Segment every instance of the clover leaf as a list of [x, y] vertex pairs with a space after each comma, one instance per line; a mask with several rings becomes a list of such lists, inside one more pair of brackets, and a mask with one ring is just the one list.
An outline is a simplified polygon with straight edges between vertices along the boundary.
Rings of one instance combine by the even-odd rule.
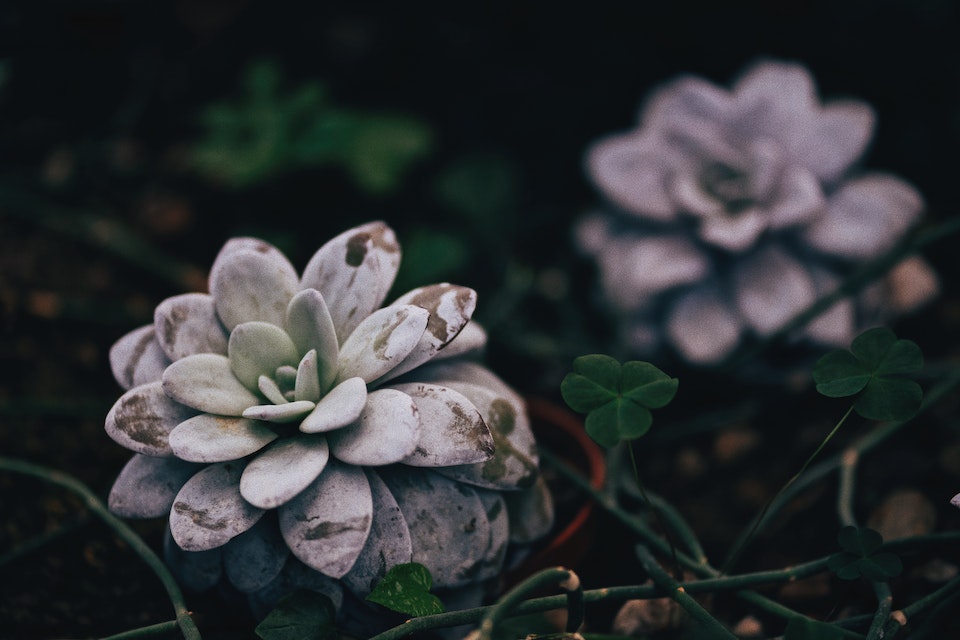
[[840, 349], [828, 353], [818, 360], [814, 369], [813, 376], [818, 392], [829, 397], [846, 397], [860, 394], [854, 404], [854, 410], [864, 418], [875, 420], [904, 420], [914, 415], [919, 409], [922, 398], [922, 391], [919, 384], [904, 377], [918, 371], [923, 367], [923, 357], [919, 348], [914, 342], [897, 338], [893, 332], [886, 328], [873, 328], [855, 338], [849, 351]]
[[828, 560], [828, 566], [839, 577], [846, 580], [851, 580], [863, 577], [872, 581], [881, 581], [899, 575], [902, 570], [901, 558], [890, 552], [878, 552], [883, 543], [882, 536], [874, 529], [846, 526], [839, 532], [838, 541], [843, 551], [833, 554]]
[[652, 423], [651, 409], [662, 408], [672, 400], [678, 387], [678, 380], [669, 376], [650, 363], [637, 361], [631, 361], [622, 364], [610, 356], [594, 354], [579, 357], [574, 360], [572, 373], [568, 374], [561, 383], [561, 393], [565, 401], [573, 410], [587, 414], [585, 425], [587, 433], [601, 446], [612, 447], [621, 440], [638, 438], [648, 431]]
[[281, 599], [277, 605], [259, 624], [255, 629], [256, 635], [263, 640], [325, 640], [334, 636], [336, 630], [334, 626], [335, 614], [334, 606], [328, 597], [313, 591], [298, 589]]
[[441, 601], [434, 595], [429, 592], [432, 585], [432, 577], [428, 569], [422, 564], [413, 562], [393, 566], [377, 584], [367, 599], [403, 614], [415, 617], [443, 613], [445, 609]]

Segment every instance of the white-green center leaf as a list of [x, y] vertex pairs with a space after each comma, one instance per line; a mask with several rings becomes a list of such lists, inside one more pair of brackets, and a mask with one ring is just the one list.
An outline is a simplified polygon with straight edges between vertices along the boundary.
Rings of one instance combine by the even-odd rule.
[[358, 419], [366, 404], [367, 396], [367, 387], [362, 378], [357, 377], [347, 379], [337, 385], [319, 401], [313, 411], [302, 420], [299, 429], [305, 433], [317, 433], [330, 431], [341, 428], [354, 422]]
[[287, 331], [301, 354], [316, 349], [320, 387], [324, 391], [331, 386], [336, 375], [339, 356], [339, 344], [334, 324], [322, 294], [315, 289], [305, 289], [293, 297], [287, 310]]
[[231, 333], [228, 345], [228, 353], [233, 373], [243, 385], [252, 390], [258, 388], [258, 380], [261, 375], [271, 376], [275, 374], [277, 367], [284, 365], [296, 366], [300, 359], [293, 341], [280, 327], [264, 322], [246, 322], [237, 326]]
[[303, 400], [288, 402], [280, 404], [257, 405], [246, 409], [243, 413], [243, 417], [248, 418], [281, 424], [284, 424], [300, 420], [309, 414], [317, 406], [312, 402]]
[[232, 416], [240, 416], [247, 407], [260, 403], [260, 398], [243, 385], [232, 373], [229, 359], [225, 356], [214, 354], [195, 354], [172, 363], [163, 373], [163, 391], [171, 398], [180, 403], [207, 413]]

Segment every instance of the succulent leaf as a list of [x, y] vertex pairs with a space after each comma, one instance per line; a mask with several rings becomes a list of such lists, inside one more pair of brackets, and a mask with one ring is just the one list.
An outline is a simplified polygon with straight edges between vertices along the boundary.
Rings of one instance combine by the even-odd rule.
[[324, 471], [329, 460], [329, 448], [325, 438], [317, 436], [293, 436], [277, 441], [253, 458], [246, 466], [239, 481], [240, 494], [251, 504], [264, 509], [272, 509], [287, 502], [309, 485]]
[[381, 466], [402, 461], [413, 452], [420, 439], [421, 427], [417, 406], [409, 395], [393, 389], [380, 389], [367, 394], [366, 404], [357, 421], [350, 425], [328, 433], [328, 439], [332, 455], [343, 462], [364, 466]]

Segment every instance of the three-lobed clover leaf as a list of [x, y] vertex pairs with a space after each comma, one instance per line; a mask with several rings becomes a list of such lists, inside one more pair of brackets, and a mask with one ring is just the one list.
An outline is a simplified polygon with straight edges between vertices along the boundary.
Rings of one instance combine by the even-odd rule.
[[432, 577], [429, 571], [424, 565], [413, 562], [393, 566], [377, 584], [367, 599], [397, 612], [415, 617], [443, 613], [445, 609], [441, 601], [430, 592], [432, 585]]
[[638, 438], [648, 431], [652, 423], [651, 409], [662, 408], [672, 400], [678, 387], [678, 380], [669, 376], [650, 363], [637, 361], [630, 361], [622, 364], [610, 356], [594, 354], [579, 357], [574, 360], [572, 373], [568, 374], [561, 383], [561, 393], [565, 401], [573, 410], [587, 414], [585, 425], [587, 433], [602, 446], [613, 447], [621, 440]]
[[313, 591], [298, 589], [281, 599], [277, 605], [259, 624], [255, 629], [256, 635], [263, 640], [326, 640], [334, 636], [336, 630], [334, 624], [336, 609], [328, 597]]
[[843, 551], [833, 554], [828, 561], [828, 567], [842, 579], [851, 580], [863, 577], [872, 581], [880, 581], [900, 575], [902, 568], [902, 562], [898, 556], [890, 552], [878, 552], [883, 543], [882, 536], [874, 529], [846, 526], [839, 532], [838, 541]]
[[836, 350], [826, 354], [816, 362], [813, 374], [818, 392], [829, 397], [846, 397], [860, 394], [854, 404], [854, 410], [864, 418], [875, 420], [903, 420], [911, 417], [918, 411], [922, 398], [922, 390], [917, 383], [904, 377], [920, 370], [923, 366], [923, 356], [918, 346], [910, 340], [898, 339], [889, 328], [874, 328], [863, 333], [853, 340], [850, 350]]

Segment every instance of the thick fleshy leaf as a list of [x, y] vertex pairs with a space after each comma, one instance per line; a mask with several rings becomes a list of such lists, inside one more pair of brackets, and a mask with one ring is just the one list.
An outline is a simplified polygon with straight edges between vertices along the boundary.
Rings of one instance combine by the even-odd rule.
[[609, 136], [594, 143], [588, 151], [586, 165], [590, 177], [604, 196], [623, 209], [643, 217], [661, 221], [668, 221], [675, 217], [677, 209], [667, 189], [670, 166], [663, 161], [663, 154], [659, 153], [662, 145], [655, 136], [630, 132], [624, 135]]
[[552, 528], [555, 516], [554, 504], [551, 492], [543, 475], [539, 475], [536, 482], [531, 486], [518, 491], [504, 492], [503, 495], [509, 516], [510, 536], [510, 541], [514, 543], [523, 544], [532, 542], [548, 534]]
[[274, 379], [263, 375], [258, 378], [258, 389], [271, 403], [278, 404], [285, 404], [290, 402]]
[[194, 552], [181, 549], [174, 540], [168, 528], [165, 534], [163, 545], [165, 563], [170, 568], [178, 583], [195, 592], [202, 592], [212, 588], [218, 583], [223, 573], [222, 554], [222, 548], [217, 548]]
[[304, 418], [299, 428], [303, 433], [319, 433], [341, 428], [352, 423], [357, 420], [366, 405], [367, 395], [366, 385], [362, 378], [355, 377], [346, 379], [335, 387], [320, 400], [312, 412]]
[[170, 448], [178, 458], [193, 462], [203, 463], [222, 462], [239, 459], [258, 451], [277, 438], [277, 434], [261, 423], [250, 419], [206, 414], [201, 414], [179, 424], [169, 435]]
[[404, 358], [402, 362], [379, 379], [378, 383], [401, 375], [419, 366], [433, 357], [456, 337], [470, 320], [475, 309], [477, 298], [476, 292], [470, 288], [445, 283], [441, 283], [412, 290], [395, 301], [394, 305], [412, 304], [427, 310], [430, 314], [427, 326], [415, 348]]
[[338, 341], [342, 344], [364, 318], [369, 315], [382, 304], [396, 276], [400, 262], [400, 248], [393, 231], [384, 222], [373, 222], [346, 231], [327, 242], [313, 256], [304, 270], [301, 285], [302, 289], [312, 288], [318, 290], [325, 300], [337, 332]]
[[734, 275], [736, 283], [736, 305], [745, 322], [761, 336], [770, 334], [784, 325], [792, 318], [810, 306], [817, 298], [812, 276], [803, 264], [778, 247], [770, 246], [744, 259], [738, 264]]
[[487, 343], [487, 333], [477, 322], [471, 321], [461, 330], [459, 334], [432, 358], [431, 362], [450, 359], [463, 355], [480, 353], [485, 347]]
[[512, 492], [502, 492], [477, 489], [477, 493], [485, 510], [490, 530], [490, 539], [483, 559], [479, 565], [475, 580], [482, 581], [500, 575], [510, 539], [510, 526], [508, 512], [504, 497]]
[[339, 579], [352, 567], [364, 546], [373, 521], [373, 506], [370, 485], [362, 470], [331, 460], [320, 476], [308, 487], [279, 510], [281, 532], [293, 554], [305, 563], [324, 574]]
[[485, 507], [473, 489], [428, 470], [412, 469], [401, 466], [392, 466], [378, 471], [397, 502], [409, 528], [413, 549], [412, 560], [429, 568], [436, 587], [452, 587], [464, 585], [472, 581], [481, 564], [487, 557], [490, 539], [490, 527]]
[[129, 450], [146, 455], [164, 457], [173, 455], [168, 440], [169, 434], [179, 423], [196, 414], [193, 409], [176, 402], [166, 395], [160, 382], [152, 382], [129, 390], [119, 398], [108, 413], [105, 422], [105, 431], [116, 442]]
[[[295, 399], [298, 401], [307, 401], [316, 402], [320, 400], [321, 396], [321, 389], [317, 365], [317, 351], [311, 348], [303, 357], [299, 363], [295, 385]], [[323, 391], [327, 391], [324, 387]]]
[[165, 299], [156, 308], [154, 314], [154, 327], [158, 341], [167, 356], [172, 360], [178, 360], [188, 355], [199, 353], [215, 353], [227, 355], [227, 333], [217, 316], [212, 296], [200, 293], [189, 293]]
[[242, 496], [253, 505], [265, 509], [272, 509], [289, 501], [311, 483], [324, 471], [329, 459], [329, 448], [324, 436], [293, 436], [284, 438], [270, 446], [249, 462], [240, 479], [240, 491]]
[[490, 489], [515, 489], [533, 484], [538, 474], [538, 458], [535, 439], [522, 401], [518, 403], [512, 396], [482, 386], [463, 383], [441, 383], [463, 394], [478, 409], [493, 437], [495, 446], [494, 455], [485, 462], [437, 468], [437, 472], [459, 481]]
[[279, 575], [290, 553], [280, 533], [274, 518], [268, 516], [260, 519], [252, 528], [234, 538], [222, 548], [224, 570], [231, 584], [241, 592], [248, 593], [264, 588]]
[[261, 242], [254, 248], [243, 247], [221, 253], [215, 261], [210, 274], [210, 292], [215, 302], [217, 313], [228, 331], [244, 322], [257, 321], [268, 322], [280, 327], [284, 327], [287, 305], [300, 288], [296, 271], [287, 259], [278, 251], [266, 243]]
[[299, 292], [291, 301], [287, 311], [287, 330], [299, 353], [306, 353], [311, 350], [316, 350], [319, 381], [321, 392], [330, 388], [336, 376], [339, 357], [339, 344], [334, 324], [322, 294], [315, 289], [310, 288]]
[[442, 467], [482, 462], [490, 459], [494, 453], [494, 438], [477, 409], [464, 395], [448, 387], [426, 383], [406, 383], [390, 387], [414, 399], [422, 428], [414, 450], [402, 460], [404, 464], [426, 467]]
[[169, 513], [177, 493], [186, 481], [200, 469], [199, 465], [172, 457], [164, 458], [135, 454], [124, 466], [113, 485], [108, 498], [108, 506], [115, 515], [127, 518], [156, 518], [165, 516]]
[[340, 357], [337, 381], [342, 381], [352, 377], [361, 377], [368, 383], [378, 378], [399, 364], [418, 344], [427, 326], [430, 315], [427, 310], [411, 305], [393, 305], [375, 312], [362, 321], [342, 344], [340, 351]]
[[743, 322], [713, 287], [705, 286], [693, 290], [682, 295], [675, 303], [668, 313], [666, 330], [676, 348], [688, 361], [700, 364], [715, 364], [732, 352], [739, 342], [743, 326]]
[[891, 248], [906, 232], [919, 216], [924, 205], [922, 197], [911, 185], [893, 176], [880, 174], [871, 174], [846, 181], [828, 200], [824, 214], [804, 230], [804, 237], [813, 247], [828, 254], [850, 259], [862, 259], [874, 257]]
[[280, 574], [272, 581], [264, 587], [254, 592], [249, 595], [249, 602], [253, 615], [258, 619], [262, 619], [277, 606], [278, 602], [284, 597], [298, 589], [304, 589], [324, 595], [333, 603], [335, 610], [341, 611], [344, 602], [343, 587], [338, 581], [322, 574], [307, 566], [294, 557], [289, 557]]
[[278, 405], [273, 404], [261, 405], [250, 407], [243, 411], [243, 417], [280, 424], [285, 424], [297, 421], [307, 416], [316, 407], [315, 403], [304, 400], [283, 403]]
[[163, 391], [176, 401], [207, 413], [231, 416], [241, 416], [245, 409], [261, 402], [260, 398], [243, 385], [232, 373], [229, 359], [225, 356], [214, 354], [195, 354], [172, 363], [165, 371], [163, 377]]
[[332, 455], [343, 462], [364, 466], [380, 466], [401, 461], [412, 453], [420, 440], [421, 424], [417, 405], [409, 395], [393, 389], [380, 389], [367, 395], [366, 404], [357, 421], [347, 426], [328, 433], [328, 438]]
[[274, 376], [278, 367], [285, 365], [296, 367], [300, 359], [293, 341], [280, 327], [270, 323], [257, 321], [243, 323], [235, 327], [229, 338], [228, 351], [231, 369], [238, 380], [250, 390], [258, 389], [258, 380], [261, 375]]
[[243, 467], [241, 463], [232, 461], [209, 465], [196, 474], [184, 485], [176, 496], [170, 516], [170, 530], [178, 546], [187, 551], [201, 551], [220, 547], [236, 536], [253, 526], [265, 512], [245, 501], [240, 493], [239, 484]]
[[367, 469], [366, 473], [371, 489], [373, 508], [373, 520], [367, 540], [353, 567], [342, 578], [344, 584], [356, 595], [362, 598], [369, 594], [390, 568], [396, 565], [410, 562], [412, 558], [412, 545], [409, 530], [395, 498], [375, 471]]
[[164, 370], [170, 364], [170, 360], [166, 355], [157, 340], [153, 325], [146, 325], [128, 333], [114, 343], [109, 352], [109, 359], [113, 376], [125, 391], [150, 382], [159, 381]]
[[[464, 360], [457, 361], [433, 362], [418, 369], [398, 382], [430, 382], [447, 386], [452, 382], [476, 385], [488, 388], [506, 397], [513, 403], [521, 407], [523, 406], [523, 398], [514, 390], [488, 368], [475, 362]], [[473, 322], [468, 327], [473, 326]]]

